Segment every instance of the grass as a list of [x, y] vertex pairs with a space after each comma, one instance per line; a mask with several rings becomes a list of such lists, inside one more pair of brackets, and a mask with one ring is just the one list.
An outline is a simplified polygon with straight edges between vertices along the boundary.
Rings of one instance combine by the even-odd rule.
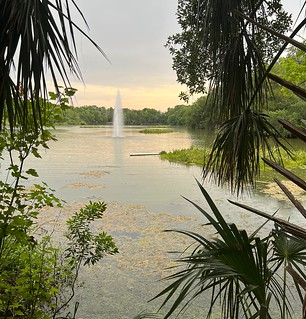
[[[210, 152], [210, 148], [204, 148], [193, 146], [189, 147], [191, 148], [185, 149], [175, 150], [171, 152], [164, 152], [166, 151], [161, 152], [160, 157], [161, 159], [170, 161], [171, 162], [179, 163], [187, 165], [192, 165], [203, 166], [204, 156]], [[281, 152], [283, 161], [283, 166], [288, 169], [297, 168], [306, 168], [306, 151], [299, 150], [294, 152], [294, 158], [289, 157], [285, 152]], [[272, 169], [266, 165], [262, 161], [261, 165], [261, 169]]]
[[175, 130], [164, 128], [146, 128], [148, 129], [143, 129], [139, 131], [139, 133], [150, 134], [162, 134], [175, 132]]
[[166, 152], [164, 151], [160, 153], [160, 158], [164, 160], [167, 160], [171, 162], [180, 163], [187, 165], [194, 165], [203, 166], [205, 149], [203, 148], [198, 147], [194, 146], [192, 146], [188, 149], [175, 150], [171, 152]]

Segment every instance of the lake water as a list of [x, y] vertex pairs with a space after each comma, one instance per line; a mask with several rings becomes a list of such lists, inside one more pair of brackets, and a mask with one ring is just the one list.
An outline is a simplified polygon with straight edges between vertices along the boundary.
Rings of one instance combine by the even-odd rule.
[[[156, 310], [160, 302], [146, 303], [164, 287], [165, 283], [159, 280], [169, 273], [165, 268], [173, 265], [173, 258], [178, 255], [167, 254], [171, 251], [182, 251], [190, 242], [181, 235], [162, 232], [166, 229], [189, 229], [203, 232], [209, 236], [213, 235], [205, 225], [205, 221], [192, 205], [185, 200], [182, 195], [208, 209], [196, 184], [195, 178], [201, 180], [201, 168], [193, 166], [188, 167], [163, 161], [157, 156], [129, 156], [135, 153], [156, 153], [203, 144], [202, 133], [182, 130], [173, 133], [153, 135], [140, 133], [138, 127], [125, 127], [123, 138], [112, 138], [112, 128], [106, 126], [97, 128], [59, 127], [55, 133], [58, 141], [50, 144], [50, 149], [42, 152], [42, 159], [31, 159], [27, 166], [36, 168], [42, 180], [48, 183], [50, 187], [56, 190], [56, 195], [67, 202], [66, 208], [58, 214], [52, 213], [45, 213], [40, 221], [47, 230], [55, 228], [55, 233], [63, 231], [63, 223], [74, 209], [78, 209], [82, 204], [91, 200], [105, 201], [109, 206], [102, 221], [94, 227], [99, 230], [105, 230], [113, 235], [120, 251], [119, 255], [105, 258], [99, 265], [85, 269], [82, 275], [86, 284], [80, 288], [76, 301], [81, 302], [77, 317], [90, 319], [107, 318], [131, 318], [143, 310]], [[251, 230], [265, 221], [260, 218], [229, 204], [227, 199], [234, 199], [227, 190], [210, 183], [204, 185], [227, 220], [236, 222], [241, 227]], [[279, 209], [278, 216], [301, 222], [301, 219], [289, 203], [258, 191], [252, 196], [245, 196], [239, 201], [271, 214]], [[195, 306], [198, 313], [205, 312], [205, 306], [202, 304]]]

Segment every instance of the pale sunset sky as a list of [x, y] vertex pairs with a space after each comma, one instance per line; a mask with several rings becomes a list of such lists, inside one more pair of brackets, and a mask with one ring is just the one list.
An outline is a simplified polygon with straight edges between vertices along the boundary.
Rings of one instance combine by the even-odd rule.
[[[122, 106], [135, 109], [141, 109], [146, 107], [158, 109], [164, 111], [168, 108], [183, 103], [178, 97], [179, 92], [187, 90], [176, 82], [176, 75], [172, 68], [172, 58], [167, 48], [164, 47], [167, 37], [179, 31], [179, 27], [176, 20], [176, 15], [177, 0], [76, 0], [88, 23], [90, 29], [88, 33], [91, 38], [100, 45], [109, 59], [110, 63], [84, 38], [78, 37], [78, 47], [79, 61], [85, 84], [78, 82], [72, 81], [72, 85], [78, 89], [74, 102], [74, 106], [91, 105], [114, 107], [117, 91], [120, 90]], [[303, 1], [299, 0], [283, 0], [284, 7], [292, 13], [294, 18], [297, 14]], [[77, 20], [82, 28], [86, 28], [79, 18]]]

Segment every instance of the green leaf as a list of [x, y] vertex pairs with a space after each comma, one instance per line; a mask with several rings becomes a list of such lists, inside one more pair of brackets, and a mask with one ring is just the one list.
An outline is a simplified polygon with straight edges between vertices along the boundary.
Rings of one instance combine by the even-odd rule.
[[49, 92], [50, 99], [53, 100], [57, 100], [58, 96], [59, 95], [53, 92]]
[[36, 170], [32, 168], [30, 169], [29, 169], [25, 172], [28, 174], [32, 176], [37, 177], [39, 176]]

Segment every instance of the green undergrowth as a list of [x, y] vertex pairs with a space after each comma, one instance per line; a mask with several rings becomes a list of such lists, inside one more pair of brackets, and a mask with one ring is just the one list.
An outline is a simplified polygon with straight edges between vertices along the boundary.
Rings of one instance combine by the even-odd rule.
[[[160, 159], [167, 160], [171, 162], [179, 163], [187, 165], [192, 165], [203, 166], [205, 154], [209, 154], [211, 149], [200, 147], [192, 146], [187, 149], [174, 150], [170, 152], [166, 152], [164, 151], [160, 153]], [[288, 156], [284, 151], [280, 152], [282, 156], [282, 163], [278, 162], [288, 169], [297, 168], [306, 168], [306, 151], [301, 150], [293, 151], [293, 157]], [[261, 169], [272, 169], [266, 165], [261, 160]], [[276, 158], [277, 160], [277, 154], [275, 154]]]
[[143, 129], [139, 131], [139, 133], [150, 134], [162, 134], [175, 132], [175, 130], [164, 128], [146, 128], [148, 129]]

